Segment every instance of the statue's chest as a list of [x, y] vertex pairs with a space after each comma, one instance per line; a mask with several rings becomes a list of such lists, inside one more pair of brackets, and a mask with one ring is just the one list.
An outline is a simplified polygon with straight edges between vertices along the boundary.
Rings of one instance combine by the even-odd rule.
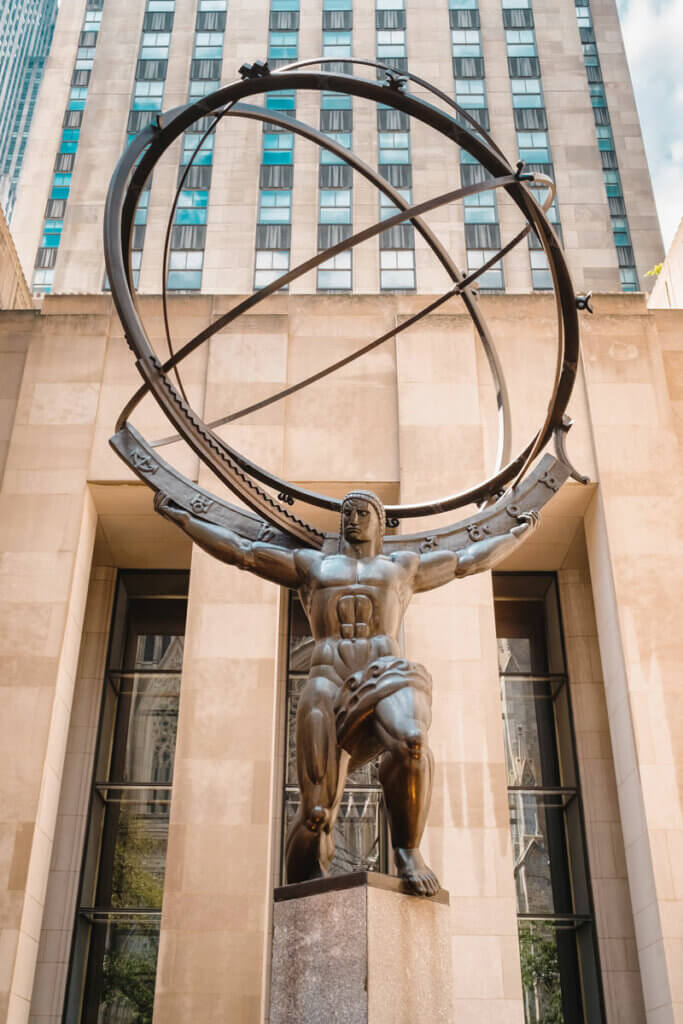
[[395, 566], [388, 561], [376, 559], [365, 561], [351, 559], [341, 556], [326, 559], [316, 575], [315, 583], [316, 589], [343, 588], [361, 591], [366, 588], [383, 590], [390, 589], [397, 583]]

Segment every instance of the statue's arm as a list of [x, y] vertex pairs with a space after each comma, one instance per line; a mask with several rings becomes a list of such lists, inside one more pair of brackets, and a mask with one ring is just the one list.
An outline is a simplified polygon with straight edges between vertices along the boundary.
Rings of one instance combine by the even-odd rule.
[[155, 499], [155, 506], [158, 512], [177, 525], [196, 543], [211, 555], [224, 562], [253, 573], [272, 582], [289, 587], [298, 587], [303, 581], [302, 567], [295, 552], [272, 544], [248, 541], [230, 530], [199, 519], [171, 503], [167, 496], [158, 493]]
[[460, 578], [493, 568], [496, 564], [508, 555], [536, 528], [540, 520], [539, 512], [534, 511], [518, 515], [518, 522], [508, 533], [472, 543], [456, 552], [438, 550], [426, 553], [420, 557], [414, 584], [414, 592], [420, 592], [436, 588], [456, 578]]

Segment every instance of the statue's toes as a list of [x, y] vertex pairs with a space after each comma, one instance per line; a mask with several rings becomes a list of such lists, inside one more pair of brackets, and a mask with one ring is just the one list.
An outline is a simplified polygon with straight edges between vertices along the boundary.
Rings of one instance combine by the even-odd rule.
[[435, 875], [431, 872], [424, 877], [424, 882], [427, 894], [427, 895], [432, 896], [439, 892], [440, 888], [439, 882]]

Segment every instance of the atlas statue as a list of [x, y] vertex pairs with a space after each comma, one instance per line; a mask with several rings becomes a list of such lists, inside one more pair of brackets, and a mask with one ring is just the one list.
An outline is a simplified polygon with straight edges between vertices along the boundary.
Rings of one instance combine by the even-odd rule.
[[[334, 855], [333, 832], [347, 774], [378, 758], [397, 871], [410, 891], [429, 897], [440, 885], [419, 851], [431, 797], [433, 759], [428, 743], [433, 685], [427, 669], [402, 657], [398, 633], [412, 595], [492, 567], [537, 528], [540, 511], [569, 477], [586, 482], [569, 461], [564, 443], [572, 421], [566, 413], [579, 363], [578, 309], [590, 311], [589, 296], [575, 296], [569, 269], [548, 214], [555, 198], [555, 181], [520, 162], [511, 163], [473, 115], [424, 79], [373, 60], [347, 58], [341, 73], [336, 58], [321, 57], [274, 69], [259, 61], [241, 66], [238, 80], [154, 118], [128, 143], [111, 178], [104, 219], [106, 267], [113, 298], [142, 381], [119, 415], [111, 445], [135, 475], [154, 491], [156, 508], [213, 556], [299, 593], [314, 638], [311, 667], [297, 710], [296, 755], [301, 801], [285, 844], [287, 880], [299, 882], [325, 875]], [[369, 491], [352, 491], [342, 500], [287, 480], [249, 458], [217, 429], [296, 394], [388, 342], [455, 300], [468, 312], [491, 374], [498, 427], [495, 464], [488, 478], [460, 492], [433, 496], [416, 504], [386, 505]], [[176, 349], [170, 326], [166, 275], [175, 214], [188, 175], [207, 139], [239, 118], [263, 123], [308, 140], [372, 184], [387, 199], [386, 217], [323, 248], [236, 302]], [[186, 358], [266, 300], [332, 258], [403, 224], [411, 224], [449, 278], [446, 291], [341, 358], [243, 408], [227, 411], [208, 423], [190, 404], [179, 369]], [[502, 365], [478, 300], [477, 286], [506, 253], [531, 235], [544, 251], [555, 291], [557, 353], [552, 387], [543, 421], [516, 455], [511, 452], [511, 411]], [[390, 108], [437, 133], [445, 145], [458, 147], [482, 172], [466, 183], [417, 204], [341, 141], [262, 99], [270, 93], [309, 91], [344, 95]], [[176, 140], [191, 130], [201, 135], [183, 170], [168, 219], [160, 283], [167, 354], [156, 352], [135, 297], [135, 272], [131, 261], [137, 208], [156, 163]], [[477, 267], [462, 272], [423, 216], [451, 203], [502, 188], [525, 220], [518, 233]], [[160, 449], [183, 441], [214, 477], [240, 499], [239, 508], [186, 477], [161, 457]], [[132, 413], [149, 394], [177, 432], [149, 443], [131, 424]], [[339, 534], [325, 532], [307, 518], [310, 507], [340, 515]], [[460, 521], [438, 526], [428, 520], [466, 507], [476, 510]], [[404, 519], [421, 521], [415, 533], [384, 532]], [[553, 438], [557, 457], [539, 456]]]
[[442, 586], [452, 580], [492, 568], [535, 528], [540, 518], [536, 511], [523, 513], [507, 533], [475, 542], [458, 551], [434, 550], [419, 554], [407, 549], [384, 554], [385, 510], [379, 498], [371, 492], [358, 490], [348, 493], [342, 503], [338, 551], [330, 553], [304, 547], [290, 550], [271, 543], [247, 541], [231, 531], [205, 521], [174, 505], [164, 494], [157, 495], [156, 509], [181, 527], [201, 547], [216, 558], [298, 592], [314, 638], [310, 670], [298, 706], [296, 722], [296, 760], [301, 802], [286, 841], [286, 868], [288, 884], [325, 876], [334, 855], [333, 832], [347, 774], [378, 758], [397, 874], [413, 892], [427, 897], [439, 891], [439, 882], [419, 851], [432, 795], [433, 757], [427, 738], [431, 722], [432, 680], [425, 667], [401, 657], [398, 632], [412, 595]]

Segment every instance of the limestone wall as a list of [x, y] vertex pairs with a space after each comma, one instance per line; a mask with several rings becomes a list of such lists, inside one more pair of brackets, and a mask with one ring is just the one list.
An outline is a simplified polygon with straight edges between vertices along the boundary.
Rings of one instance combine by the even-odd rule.
[[[270, 889], [278, 864], [282, 689], [278, 590], [213, 562], [153, 513], [148, 491], [132, 479], [107, 446], [116, 415], [139, 381], [110, 300], [102, 296], [48, 298], [39, 314], [0, 314], [0, 347], [13, 343], [20, 316], [26, 353], [0, 496], [0, 682], [5, 692], [0, 720], [0, 1020], [58, 1024], [64, 980], [82, 814], [92, 715], [114, 569], [190, 567], [190, 596], [157, 991], [158, 1021], [263, 1020], [267, 1004]], [[681, 313], [648, 313], [642, 296], [601, 295], [593, 318], [582, 315], [583, 361], [570, 409], [577, 422], [567, 442], [573, 461], [594, 480], [587, 489], [570, 482], [547, 508], [541, 528], [503, 568], [559, 571], [608, 1022], [681, 1021], [683, 765], [677, 599], [681, 569]], [[453, 974], [459, 1021], [521, 1021], [522, 1012], [491, 584], [486, 574], [416, 598], [405, 620], [406, 652], [429, 666], [435, 680], [433, 740], [438, 773], [425, 846], [451, 895]], [[350, 484], [367, 483], [406, 501], [455, 490], [482, 476], [495, 451], [495, 405], [486, 367], [467, 315], [457, 304], [307, 392], [222, 429], [238, 447], [290, 478], [342, 493]], [[209, 418], [255, 400], [343, 355], [421, 306], [425, 296], [310, 297], [278, 295], [189, 359], [183, 376], [193, 404]], [[514, 445], [528, 439], [545, 410], [554, 363], [553, 303], [544, 296], [499, 296], [483, 302], [514, 397]], [[176, 339], [189, 337], [227, 305], [225, 296], [174, 297], [170, 314]], [[150, 438], [170, 432], [160, 413], [146, 400], [133, 421]], [[147, 297], [140, 307], [162, 352], [158, 298]], [[165, 452], [192, 479], [199, 475], [196, 457], [169, 447]]]

